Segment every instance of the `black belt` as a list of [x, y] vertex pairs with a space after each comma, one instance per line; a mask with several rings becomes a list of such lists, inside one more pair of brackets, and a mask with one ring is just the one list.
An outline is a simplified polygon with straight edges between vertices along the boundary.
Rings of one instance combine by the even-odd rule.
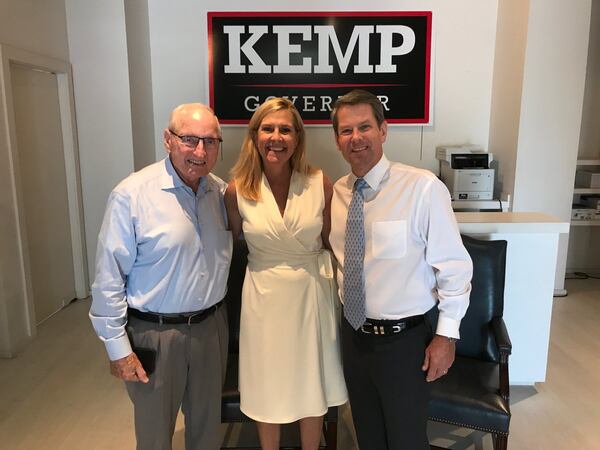
[[424, 315], [418, 315], [416, 316], [412, 316], [397, 320], [376, 320], [367, 318], [365, 322], [356, 332], [375, 335], [391, 335], [400, 333], [423, 323], [424, 319]]
[[222, 299], [221, 301], [206, 309], [197, 312], [174, 314], [163, 314], [152, 312], [145, 312], [132, 308], [128, 308], [128, 315], [146, 321], [163, 324], [189, 324], [201, 322], [218, 309], [224, 302]]

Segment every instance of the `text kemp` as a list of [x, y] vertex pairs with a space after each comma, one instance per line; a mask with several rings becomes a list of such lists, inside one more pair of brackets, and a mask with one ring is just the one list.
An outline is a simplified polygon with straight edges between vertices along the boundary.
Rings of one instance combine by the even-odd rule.
[[[246, 32], [246, 25], [231, 25], [222, 27], [229, 40], [229, 63], [224, 68], [225, 73], [263, 73], [333, 73], [333, 66], [330, 62], [330, 42], [341, 72], [345, 74], [354, 50], [358, 45], [358, 63], [353, 68], [353, 73], [396, 73], [396, 65], [392, 63], [392, 57], [410, 53], [415, 46], [415, 32], [405, 25], [363, 25], [354, 27], [346, 49], [342, 50], [333, 25], [314, 25], [272, 26], [272, 31], [277, 37], [277, 64], [272, 66], [267, 64], [255, 50], [254, 45], [265, 35], [269, 34], [269, 25], [248, 25], [249, 36], [242, 45], [241, 38]], [[314, 66], [311, 56], [302, 58], [302, 64], [290, 64], [290, 55], [302, 53], [302, 45], [290, 43], [290, 35], [301, 35], [303, 41], [312, 41], [316, 35], [318, 46], [318, 60]], [[369, 46], [371, 34], [380, 34], [380, 47], [379, 64], [374, 66], [369, 63]], [[401, 45], [393, 46], [394, 35], [402, 35]], [[247, 66], [241, 63], [242, 52], [251, 64]]]

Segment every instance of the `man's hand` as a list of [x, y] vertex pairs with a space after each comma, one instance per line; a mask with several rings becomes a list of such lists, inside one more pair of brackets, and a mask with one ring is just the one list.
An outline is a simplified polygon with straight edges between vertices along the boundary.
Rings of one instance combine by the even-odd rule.
[[127, 356], [118, 360], [110, 361], [110, 370], [112, 375], [125, 381], [140, 381], [144, 383], [148, 383], [149, 379], [138, 358], [135, 353], [132, 352]]
[[455, 355], [455, 343], [446, 338], [445, 336], [435, 335], [425, 351], [425, 359], [422, 368], [423, 371], [427, 371], [426, 381], [429, 382], [433, 381], [445, 375], [453, 363]]

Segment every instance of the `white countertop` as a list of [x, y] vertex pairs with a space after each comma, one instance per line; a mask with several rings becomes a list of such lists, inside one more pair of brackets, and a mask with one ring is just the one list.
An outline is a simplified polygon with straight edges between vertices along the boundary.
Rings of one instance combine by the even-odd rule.
[[564, 222], [554, 216], [542, 213], [512, 212], [455, 212], [460, 231], [467, 234], [490, 233], [569, 233], [569, 222]]

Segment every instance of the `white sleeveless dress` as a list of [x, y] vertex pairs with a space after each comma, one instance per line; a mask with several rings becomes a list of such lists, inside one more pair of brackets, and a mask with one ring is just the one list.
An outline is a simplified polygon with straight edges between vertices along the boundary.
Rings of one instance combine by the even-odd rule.
[[238, 207], [243, 220], [243, 232], [249, 248], [248, 264], [242, 294], [239, 382], [242, 412], [254, 420], [271, 423], [289, 423], [304, 417], [324, 415], [329, 406], [343, 405], [347, 400], [347, 393], [342, 371], [338, 333], [339, 302], [333, 274], [330, 252], [322, 249], [321, 231], [324, 204], [323, 175], [320, 171], [308, 176], [293, 171], [285, 212], [282, 218], [267, 180], [263, 174], [260, 202], [250, 201], [237, 194]]

